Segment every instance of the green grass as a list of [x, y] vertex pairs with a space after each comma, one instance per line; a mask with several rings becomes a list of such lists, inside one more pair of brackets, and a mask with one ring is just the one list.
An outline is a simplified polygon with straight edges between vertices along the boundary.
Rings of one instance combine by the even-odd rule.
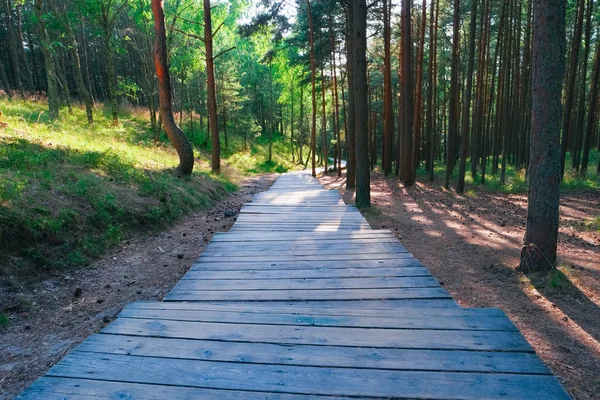
[[[55, 122], [49, 122], [44, 102], [9, 101], [2, 98], [0, 108], [9, 127], [0, 130], [0, 260], [0, 282], [17, 286], [41, 278], [54, 271], [80, 267], [99, 257], [112, 247], [136, 233], [162, 227], [193, 211], [207, 208], [237, 188], [228, 175], [215, 176], [209, 173], [209, 158], [205, 149], [196, 147], [197, 162], [192, 177], [180, 178], [173, 173], [178, 161], [175, 151], [166, 140], [154, 142], [145, 113], [135, 110], [123, 110], [118, 127], [111, 127], [109, 114], [99, 107], [95, 111], [95, 125], [87, 126], [84, 110], [77, 106], [70, 115], [65, 108], [61, 110], [61, 118]], [[281, 172], [293, 167], [277, 156], [272, 163], [265, 162], [265, 143], [258, 142], [248, 153], [236, 154], [233, 148], [224, 152], [224, 163], [244, 174], [267, 172]], [[274, 146], [274, 154], [285, 149], [285, 142], [279, 137]], [[197, 133], [193, 139], [194, 144], [203, 139]]]
[[[512, 165], [507, 164], [505, 174], [505, 182], [502, 186], [500, 177], [501, 171], [500, 166], [501, 158], [499, 162], [498, 172], [494, 175], [491, 172], [490, 159], [486, 170], [486, 179], [484, 184], [481, 184], [481, 173], [480, 169], [477, 176], [474, 180], [470, 173], [470, 159], [467, 163], [465, 181], [468, 192], [469, 186], [480, 188], [490, 192], [501, 193], [526, 193], [528, 188], [528, 184], [525, 178], [525, 169], [519, 169]], [[561, 191], [566, 192], [589, 191], [600, 190], [600, 176], [595, 173], [600, 153], [596, 150], [590, 152], [589, 164], [587, 177], [583, 178], [576, 175], [574, 171], [570, 168], [571, 164], [570, 155], [567, 155], [566, 166], [567, 164], [566, 173], [563, 182], [561, 182]], [[445, 175], [445, 166], [437, 159], [434, 169], [434, 176], [437, 182], [443, 182]], [[417, 170], [417, 176], [424, 180], [428, 177], [428, 173], [423, 166]], [[451, 186], [456, 187], [456, 177], [458, 174], [458, 165], [454, 172], [454, 176], [451, 180]]]

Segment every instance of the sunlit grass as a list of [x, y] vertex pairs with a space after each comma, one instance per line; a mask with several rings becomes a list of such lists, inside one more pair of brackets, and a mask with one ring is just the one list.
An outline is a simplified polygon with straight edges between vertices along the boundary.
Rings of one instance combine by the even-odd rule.
[[[146, 116], [133, 110], [123, 110], [118, 127], [111, 127], [110, 115], [98, 106], [94, 115], [95, 124], [88, 126], [84, 109], [75, 106], [72, 115], [62, 108], [60, 120], [53, 122], [48, 121], [44, 102], [0, 100], [0, 109], [8, 126], [0, 131], [0, 249], [0, 281], [17, 284], [27, 280], [35, 279], [54, 270], [81, 266], [100, 256], [108, 249], [140, 230], [155, 229], [179, 218], [191, 211], [207, 208], [236, 188], [225, 176], [215, 176], [209, 173], [207, 161], [197, 162], [192, 177], [180, 178], [173, 173], [179, 159], [168, 142], [155, 142]], [[206, 154], [196, 150], [197, 159], [206, 160]]]
[[[465, 178], [466, 190], [468, 191], [469, 187], [483, 189], [490, 192], [511, 193], [527, 193], [528, 187], [528, 183], [526, 177], [526, 170], [523, 168], [520, 169], [512, 165], [506, 165], [504, 185], [501, 181], [501, 160], [500, 158], [497, 172], [493, 175], [491, 166], [488, 162], [486, 169], [485, 183], [481, 184], [481, 171], [479, 168], [474, 179], [469, 172], [471, 168], [470, 159], [467, 163]], [[589, 166], [587, 176], [583, 178], [570, 168], [571, 163], [569, 154], [566, 163], [567, 167], [564, 179], [561, 183], [561, 190], [566, 192], [600, 190], [600, 176], [595, 172], [600, 154], [596, 149], [590, 152]], [[435, 182], [443, 182], [445, 177], [445, 165], [437, 159], [434, 168], [434, 176]], [[422, 180], [426, 180], [429, 174], [424, 167], [420, 167], [417, 171], [417, 177]], [[451, 186], [456, 187], [456, 178], [458, 174], [458, 166], [454, 169], [454, 174], [451, 180]]]

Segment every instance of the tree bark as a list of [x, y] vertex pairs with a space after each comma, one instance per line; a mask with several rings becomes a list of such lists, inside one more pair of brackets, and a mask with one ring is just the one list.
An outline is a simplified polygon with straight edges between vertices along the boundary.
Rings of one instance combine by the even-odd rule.
[[370, 176], [368, 146], [368, 92], [367, 69], [366, 53], [367, 39], [367, 7], [366, 0], [352, 0], [353, 16], [353, 38], [352, 42], [353, 56], [354, 82], [353, 86], [354, 96], [355, 126], [356, 176], [356, 207], [361, 208], [370, 207]]
[[528, 209], [525, 242], [521, 255], [520, 269], [527, 272], [548, 270], [555, 267], [557, 246], [559, 215], [560, 147], [561, 94], [565, 65], [565, 2], [561, 0], [535, 0], [533, 12], [533, 35], [532, 92], [533, 96], [529, 175]]
[[[458, 181], [456, 190], [458, 194], [464, 192], [466, 165], [469, 142], [470, 128], [470, 112], [472, 88], [475, 53], [475, 41], [478, 0], [472, 0], [471, 15], [469, 31], [469, 42], [467, 74], [467, 79], [463, 102], [463, 110], [461, 127], [462, 141], [460, 149], [460, 160]], [[472, 157], [470, 162], [474, 163], [475, 159]]]
[[401, 44], [402, 50], [401, 73], [401, 83], [403, 119], [403, 134], [404, 138], [403, 143], [403, 183], [406, 188], [414, 184], [413, 145], [418, 147], [417, 143], [413, 144], [414, 114], [413, 81], [413, 56], [411, 20], [411, 16], [412, 0], [402, 1], [401, 20]]
[[423, 77], [423, 65], [425, 42], [425, 35], [427, 15], [426, 10], [427, 4], [427, 0], [423, 0], [422, 9], [420, 37], [419, 41], [420, 43], [418, 52], [417, 61], [415, 104], [414, 138], [412, 157], [413, 182], [416, 177], [416, 171], [419, 165], [420, 161], [421, 135], [422, 119], [423, 113], [422, 109], [423, 103], [422, 95]]
[[347, 52], [347, 71], [348, 89], [347, 112], [346, 137], [347, 154], [346, 167], [347, 172], [346, 177], [346, 189], [354, 189], [356, 186], [356, 170], [357, 166], [356, 151], [356, 133], [359, 131], [356, 129], [355, 100], [354, 83], [355, 75], [355, 71], [353, 67], [355, 64], [355, 52], [353, 51], [354, 33], [354, 11], [353, 6], [351, 3], [346, 9], [346, 21], [347, 35], [346, 33], [347, 42], [346, 46]]
[[312, 156], [311, 160], [312, 172], [312, 176], [316, 178], [316, 116], [317, 112], [316, 97], [316, 70], [315, 55], [314, 36], [314, 32], [310, 0], [306, 0], [307, 6], [307, 15], [309, 27], [310, 56], [311, 72], [312, 115], [311, 124], [311, 152]]
[[458, 113], [459, 91], [460, 91], [458, 82], [460, 65], [459, 64], [460, 23], [460, 0], [454, 0], [452, 48], [450, 88], [449, 101], [448, 132], [446, 146], [446, 171], [444, 188], [449, 189], [449, 181], [453, 173], [455, 162], [455, 141], [457, 137], [458, 129]]
[[212, 172], [217, 174], [221, 172], [220, 159], [220, 140], [218, 128], [218, 121], [216, 97], [216, 87], [214, 69], [213, 46], [213, 36], [211, 18], [211, 11], [210, 0], [203, 0], [204, 14], [204, 35], [206, 62], [207, 84], [207, 95], [208, 113], [210, 128], [212, 149], [211, 150], [211, 166]]
[[152, 0], [152, 10], [154, 15], [155, 25], [155, 34], [154, 57], [157, 79], [158, 77], [160, 109], [160, 113], [168, 137], [178, 153], [180, 163], [177, 169], [178, 173], [182, 175], [191, 175], [194, 164], [194, 157], [193, 150], [190, 143], [183, 132], [177, 125], [173, 116], [171, 92], [171, 83], [167, 55], [165, 21], [164, 10], [163, 6], [164, 0]]
[[592, 83], [589, 101], [589, 107], [588, 116], [583, 145], [583, 152], [580, 175], [585, 178], [587, 172], [591, 140], [595, 126], [596, 116], [598, 101], [598, 94], [600, 75], [600, 40], [597, 45], [592, 79]]
[[37, 19], [37, 24], [39, 31], [40, 39], [40, 43], [44, 57], [44, 63], [46, 71], [47, 88], [47, 92], [49, 112], [49, 116], [52, 121], [59, 118], [59, 100], [55, 61], [52, 54], [51, 47], [51, 43], [42, 11], [42, 0], [35, 0], [35, 11]]
[[564, 114], [562, 128], [562, 138], [560, 156], [561, 176], [561, 180], [564, 175], [565, 167], [566, 154], [569, 147], [572, 109], [573, 109], [575, 86], [577, 74], [577, 66], [579, 58], [579, 52], [581, 44], [582, 29], [584, 14], [584, 0], [578, 0], [577, 5], [577, 18], [572, 42], [570, 66], [568, 73], [568, 81], [566, 85], [566, 93], [564, 109]]
[[384, 38], [384, 56], [383, 65], [384, 85], [383, 108], [383, 128], [384, 132], [383, 149], [383, 168], [384, 176], [390, 176], [392, 168], [392, 152], [394, 131], [393, 112], [392, 86], [391, 75], [391, 44], [390, 11], [391, 1], [383, 0], [383, 16]]

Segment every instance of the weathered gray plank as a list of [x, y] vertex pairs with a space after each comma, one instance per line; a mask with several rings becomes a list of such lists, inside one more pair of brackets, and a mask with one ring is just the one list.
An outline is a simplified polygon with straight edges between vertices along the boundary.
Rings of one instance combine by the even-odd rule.
[[272, 270], [299, 269], [304, 269], [312, 267], [316, 270], [321, 269], [325, 270], [330, 269], [363, 268], [365, 269], [387, 267], [392, 268], [417, 267], [423, 267], [414, 257], [401, 258], [382, 260], [317, 260], [313, 261], [301, 259], [286, 261], [268, 261], [245, 260], [247, 262], [240, 262], [236, 260], [229, 261], [221, 258], [218, 262], [205, 263], [197, 262], [193, 264], [191, 270], [203, 271], [204, 270]]
[[[315, 308], [344, 308], [350, 310], [361, 310], [365, 309], [382, 311], [385, 310], [389, 311], [398, 308], [460, 308], [453, 297], [441, 299], [385, 299], [363, 300], [327, 300], [305, 301], [300, 302], [296, 301], [286, 301], [282, 300], [272, 301], [248, 302], [215, 301], [203, 302], [197, 302], [195, 304], [238, 306], [242, 306], [246, 304], [257, 304], [263, 307], [275, 308], [282, 307], [295, 307], [299, 305]], [[172, 301], [165, 297], [164, 302], [170, 302]], [[186, 300], [186, 302], [195, 302], [195, 300]]]
[[132, 318], [208, 322], [275, 325], [322, 326], [375, 328], [414, 329], [465, 330], [483, 330], [516, 331], [515, 327], [507, 317], [486, 317], [446, 316], [436, 317], [430, 316], [424, 317], [420, 316], [397, 318], [366, 316], [324, 316], [306, 315], [302, 313], [294, 314], [259, 313], [253, 312], [198, 310], [164, 310], [133, 308], [126, 307], [119, 315], [120, 318]]
[[358, 250], [365, 251], [374, 250], [380, 252], [398, 252], [399, 250], [406, 253], [407, 249], [398, 242], [388, 238], [387, 241], [368, 243], [353, 240], [345, 242], [332, 242], [328, 241], [316, 242], [318, 241], [307, 243], [308, 242], [289, 241], [285, 242], [283, 241], [271, 243], [267, 242], [241, 242], [233, 244], [230, 242], [212, 242], [207, 245], [203, 252], [214, 251], [218, 251], [231, 253], [243, 251], [247, 252], [249, 251], [256, 252], [278, 250], [286, 251], [295, 250], [311, 251], [315, 254], [325, 250], [333, 250], [342, 251]]
[[409, 259], [413, 258], [412, 254], [404, 252], [400, 253], [366, 254], [332, 254], [314, 255], [308, 254], [304, 255], [300, 254], [293, 254], [287, 255], [283, 254], [275, 255], [277, 254], [263, 256], [261, 253], [257, 254], [249, 254], [245, 256], [228, 256], [202, 255], [197, 259], [196, 263], [220, 263], [224, 262], [235, 263], [249, 263], [268, 262], [275, 263], [295, 261], [325, 262], [336, 261], [345, 261], [368, 260], [375, 261]]
[[314, 400], [322, 400], [331, 399], [331, 397], [269, 393], [264, 392], [221, 390], [178, 386], [132, 383], [86, 379], [79, 379], [52, 377], [43, 377], [38, 380], [24, 392], [15, 399], [18, 400], [114, 400], [118, 399], [137, 400], [194, 400], [198, 399], [209, 400]]
[[568, 396], [555, 377], [544, 375], [492, 374], [374, 370], [343, 368], [325, 368], [239, 363], [219, 363], [195, 360], [173, 359], [75, 352], [50, 369], [49, 376], [85, 378], [92, 376], [98, 380], [177, 385], [191, 387], [303, 394], [339, 395], [370, 396], [402, 398], [432, 398], [493, 399], [497, 398], [540, 399], [568, 399]]
[[331, 367], [402, 370], [484, 372], [539, 374], [552, 374], [534, 353], [526, 353], [430, 350], [394, 349], [381, 349], [349, 347], [297, 345], [287, 346], [257, 343], [242, 343], [199, 340], [172, 339], [113, 335], [93, 335], [78, 347], [76, 351], [115, 354], [124, 354], [143, 357], [154, 357], [177, 358], [212, 361]]
[[519, 332], [509, 331], [428, 330], [418, 329], [345, 328], [333, 327], [272, 325], [267, 328], [259, 324], [218, 323], [129, 318], [119, 318], [103, 329], [102, 333], [170, 338], [216, 340], [224, 341], [266, 343], [324, 345], [362, 347], [446, 350], [512, 351], [521, 352], [533, 352], [532, 348]]
[[212, 257], [229, 258], [235, 257], [256, 258], [253, 254], [259, 254], [262, 259], [266, 257], [271, 257], [275, 258], [282, 255], [285, 255], [291, 258], [302, 257], [320, 257], [321, 260], [326, 259], [330, 256], [344, 256], [357, 255], [360, 257], [370, 254], [372, 258], [378, 258], [385, 255], [389, 257], [408, 252], [404, 247], [399, 245], [392, 247], [383, 247], [379, 246], [368, 247], [339, 246], [342, 248], [334, 246], [327, 247], [322, 249], [307, 249], [296, 247], [285, 248], [269, 247], [265, 247], [261, 249], [255, 249], [245, 250], [244, 248], [234, 249], [220, 249], [208, 248], [203, 251], [202, 256], [208, 258]]
[[[295, 302], [271, 304], [264, 305], [263, 303], [252, 302], [242, 303], [218, 303], [175, 302], [137, 301], [126, 306], [130, 308], [166, 310], [185, 310], [200, 311], [204, 310], [231, 311], [248, 313], [253, 312], [262, 314], [266, 313], [323, 316], [353, 316], [382, 317], [394, 319], [440, 317], [505, 318], [504, 312], [496, 308], [464, 308], [456, 307], [448, 308], [436, 306], [428, 307], [402, 307], [399, 301], [363, 301], [361, 308], [347, 306], [346, 302], [334, 302], [318, 305], [301, 302]], [[381, 308], [375, 307], [378, 303], [393, 303], [389, 308]]]
[[231, 271], [223, 270], [211, 270], [204, 268], [201, 270], [191, 270], [182, 277], [183, 280], [219, 280], [242, 279], [252, 279], [263, 280], [287, 278], [293, 279], [332, 278], [386, 277], [406, 277], [431, 276], [430, 272], [424, 267], [405, 267], [401, 268], [367, 268], [363, 269], [359, 268], [321, 269], [292, 269], [268, 270], [252, 269]]
[[305, 289], [291, 290], [251, 290], [225, 291], [205, 290], [201, 291], [179, 290], [175, 288], [166, 296], [165, 300], [172, 301], [285, 301], [293, 300], [295, 301], [324, 300], [359, 300], [382, 299], [442, 299], [451, 297], [444, 288], [409, 288], [387, 289], [337, 289], [333, 290], [321, 289], [309, 290]]
[[181, 280], [173, 289], [194, 291], [215, 290], [237, 291], [242, 290], [295, 290], [304, 289], [311, 290], [326, 289], [330, 290], [335, 289], [380, 289], [403, 288], [427, 288], [440, 286], [438, 280], [432, 277], [381, 277], [377, 278], [341, 278], [309, 279], [305, 278], [295, 279], [247, 280], [242, 279], [217, 281], [215, 280]]

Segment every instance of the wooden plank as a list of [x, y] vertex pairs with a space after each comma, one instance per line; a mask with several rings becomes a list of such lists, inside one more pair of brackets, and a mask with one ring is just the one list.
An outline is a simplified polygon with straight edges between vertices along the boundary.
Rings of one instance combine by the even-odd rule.
[[295, 344], [361, 347], [450, 350], [506, 351], [519, 352], [533, 352], [532, 348], [518, 331], [487, 331], [367, 328], [272, 325], [268, 327], [258, 324], [213, 323], [209, 322], [176, 321], [161, 319], [119, 318], [103, 329], [101, 333], [140, 336], [151, 336], [169, 338], [192, 339], [281, 344]]
[[[222, 305], [231, 306], [242, 307], [247, 304], [257, 305], [274, 309], [278, 308], [295, 307], [301, 304], [306, 307], [327, 309], [332, 308], [343, 308], [349, 310], [365, 310], [387, 311], [394, 310], [398, 308], [417, 308], [421, 309], [430, 308], [460, 308], [454, 299], [450, 297], [442, 299], [387, 299], [365, 300], [328, 300], [306, 301], [301, 302], [293, 301], [280, 301], [240, 302], [221, 301], [199, 302], [191, 300], [186, 300], [192, 304], [212, 305], [224, 306]], [[164, 302], [170, 302], [172, 301], [165, 297]]]
[[[345, 234], [345, 232], [337, 232], [334, 234], [328, 233], [329, 237], [317, 237], [313, 238], [306, 235], [306, 233], [296, 232], [292, 235], [288, 232], [279, 232], [282, 234], [278, 239], [274, 234], [266, 232], [260, 235], [255, 235], [242, 232], [229, 232], [218, 235], [214, 235], [211, 242], [266, 242], [287, 242], [291, 241], [295, 242], [314, 243], [334, 243], [345, 242], [352, 243], [356, 241], [363, 243], [376, 243], [380, 241], [388, 241], [398, 242], [397, 238], [390, 234], [380, 235], [366, 235], [363, 237], [355, 237]], [[310, 232], [308, 235], [323, 233], [321, 232]], [[362, 233], [371, 231], [362, 231], [360, 232], [349, 232], [352, 233]], [[268, 236], [263, 238], [263, 235]]]
[[[408, 318], [449, 317], [496, 318], [506, 318], [502, 310], [495, 308], [466, 308], [454, 307], [450, 308], [438, 307], [421, 308], [417, 307], [401, 307], [400, 301], [361, 301], [362, 307], [347, 307], [345, 302], [331, 302], [327, 305], [322, 306], [306, 303], [282, 303], [263, 305], [263, 303], [250, 302], [244, 303], [221, 303], [173, 302], [137, 301], [126, 306], [130, 308], [141, 309], [197, 311], [207, 310], [222, 311], [232, 311], [248, 313], [272, 313], [279, 314], [284, 313], [296, 315], [331, 316], [351, 316], [382, 317], [396, 319]], [[388, 308], [378, 308], [373, 306], [385, 302], [394, 303]]]
[[376, 241], [370, 241], [359, 239], [353, 239], [345, 241], [331, 241], [327, 240], [321, 241], [297, 241], [293, 240], [285, 241], [280, 241], [275, 243], [265, 242], [232, 242], [210, 242], [207, 246], [204, 251], [213, 250], [219, 250], [236, 251], [240, 249], [244, 251], [250, 250], [253, 251], [258, 251], [275, 248], [284, 249], [311, 249], [316, 251], [334, 248], [349, 250], [353, 248], [358, 248], [362, 249], [375, 248], [381, 251], [389, 249], [405, 248], [395, 239], [383, 239]]
[[286, 314], [227, 311], [199, 310], [163, 310], [132, 308], [127, 307], [119, 314], [119, 318], [135, 318], [184, 321], [274, 325], [321, 326], [408, 329], [473, 330], [513, 331], [517, 330], [507, 317], [471, 317], [453, 316], [447, 317], [421, 316], [398, 318], [363, 316], [325, 316], [305, 315], [301, 312], [297, 314]]
[[173, 290], [197, 291], [210, 290], [233, 291], [244, 290], [299, 290], [304, 289], [308, 290], [327, 289], [380, 289], [403, 288], [421, 288], [440, 287], [438, 280], [433, 277], [407, 277], [409, 278], [397, 277], [392, 278], [384, 277], [377, 278], [345, 278], [305, 279], [307, 278], [294, 279], [248, 280], [239, 279], [233, 280], [183, 280], [179, 281]]
[[316, 270], [341, 269], [352, 268], [361, 268], [365, 269], [386, 267], [393, 268], [418, 267], [424, 267], [413, 257], [402, 258], [383, 260], [327, 260], [317, 261], [293, 260], [285, 262], [281, 261], [256, 261], [242, 262], [221, 260], [221, 262], [203, 263], [195, 262], [190, 269], [193, 271], [200, 271], [209, 270], [214, 271], [218, 270], [225, 271], [248, 270], [273, 270], [306, 269], [312, 267]]
[[159, 357], [214, 361], [307, 366], [405, 370], [514, 373], [539, 374], [552, 374], [534, 353], [517, 353], [495, 352], [395, 349], [381, 349], [350, 347], [298, 345], [286, 346], [257, 343], [240, 343], [199, 340], [171, 339], [100, 334], [91, 336], [79, 346], [75, 351], [130, 355], [141, 357]]
[[306, 289], [292, 290], [252, 290], [226, 291], [208, 290], [200, 291], [180, 290], [175, 287], [164, 299], [171, 301], [288, 301], [345, 300], [396, 299], [442, 299], [451, 297], [447, 291], [441, 288], [410, 288], [388, 289], [337, 289], [333, 290], [323, 289], [310, 290]]
[[293, 258], [310, 257], [314, 260], [316, 257], [322, 260], [331, 258], [346, 257], [353, 255], [364, 258], [367, 255], [371, 255], [371, 258], [392, 257], [407, 253], [406, 249], [400, 245], [395, 244], [394, 247], [365, 246], [361, 247], [345, 246], [332, 246], [323, 249], [311, 248], [306, 249], [295, 247], [287, 248], [283, 247], [279, 248], [275, 247], [251, 249], [240, 248], [238, 249], [218, 249], [206, 248], [202, 253], [202, 257], [209, 258], [232, 258], [239, 257], [256, 259], [257, 257], [253, 254], [260, 254], [261, 259], [265, 259], [265, 257], [272, 257], [273, 260], [283, 255]]
[[224, 255], [220, 256], [216, 256], [211, 254], [202, 255], [197, 259], [197, 263], [215, 263], [228, 262], [232, 263], [237, 262], [241, 263], [246, 262], [269, 262], [273, 263], [284, 262], [293, 260], [302, 261], [320, 262], [337, 261], [346, 261], [369, 260], [377, 262], [387, 260], [412, 259], [412, 254], [405, 252], [400, 253], [395, 253], [383, 254], [379, 253], [375, 254], [322, 254], [324, 255], [300, 254], [278, 255], [274, 254], [270, 255], [254, 254], [248, 254], [245, 256], [237, 255], [228, 256]]
[[161, 400], [190, 400], [194, 399], [213, 400], [294, 400], [322, 400], [331, 399], [331, 397], [269, 393], [250, 391], [238, 391], [164, 385], [132, 383], [86, 379], [77, 379], [53, 377], [41, 377], [15, 399], [18, 400], [73, 400], [77, 399], [86, 400], [114, 400], [118, 399]]
[[514, 398], [533, 399], [568, 399], [569, 397], [556, 378], [546, 375], [498, 374], [405, 371], [398, 371], [340, 368], [327, 368], [241, 363], [228, 363], [191, 360], [74, 352], [52, 368], [48, 375], [60, 377], [88, 378], [92, 375], [97, 380], [176, 385], [180, 386], [314, 395], [349, 396], [367, 396], [405, 398], [447, 398], [480, 399]]
[[222, 270], [210, 270], [203, 268], [200, 270], [191, 270], [182, 277], [183, 280], [219, 280], [242, 279], [252, 279], [263, 280], [287, 278], [293, 279], [307, 278], [305, 279], [320, 278], [348, 278], [371, 277], [406, 277], [431, 276], [430, 272], [424, 267], [404, 267], [402, 268], [371, 268], [367, 269], [357, 268], [324, 269], [291, 269], [267, 270], [253, 269], [232, 271]]

